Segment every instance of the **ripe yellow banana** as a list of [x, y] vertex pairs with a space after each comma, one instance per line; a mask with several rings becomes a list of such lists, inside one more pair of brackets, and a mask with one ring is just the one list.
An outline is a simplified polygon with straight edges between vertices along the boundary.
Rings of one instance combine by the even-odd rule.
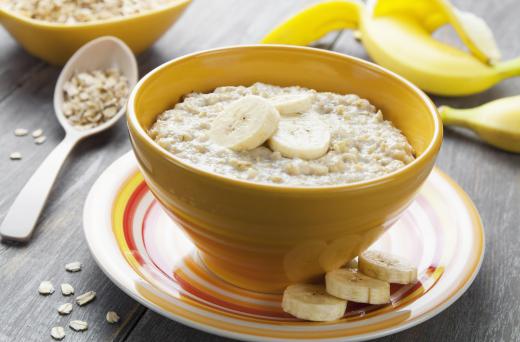
[[334, 0], [332, 1], [325, 1], [315, 5], [308, 7], [297, 14], [280, 25], [263, 38], [262, 43], [269, 44], [278, 44], [307, 45], [317, 40], [329, 32], [336, 30], [349, 28], [354, 29], [359, 26], [359, 18], [363, 7], [361, 3], [354, 1]]
[[510, 152], [520, 153], [520, 96], [514, 96], [493, 101], [475, 108], [469, 109], [455, 109], [444, 105], [439, 108], [444, 124], [451, 125], [456, 125], [466, 127], [472, 130], [477, 134], [485, 141], [492, 145]]
[[[478, 93], [509, 77], [520, 76], [520, 58], [490, 65], [498, 57], [498, 50], [492, 52], [494, 42], [489, 30], [481, 20], [465, 15], [453, 7], [445, 0], [384, 0], [372, 1], [366, 8], [351, 0], [323, 2], [305, 9], [276, 28], [263, 39], [262, 43], [306, 45], [332, 30], [343, 29], [359, 29], [362, 41], [368, 53], [375, 62], [400, 74], [428, 92], [441, 95], [454, 96]], [[431, 35], [432, 31], [447, 23], [451, 24], [472, 53], [463, 51], [434, 39]]]

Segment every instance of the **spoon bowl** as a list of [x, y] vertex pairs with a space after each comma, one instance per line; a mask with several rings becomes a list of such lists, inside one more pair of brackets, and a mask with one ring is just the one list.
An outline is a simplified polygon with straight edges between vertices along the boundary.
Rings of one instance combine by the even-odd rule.
[[102, 70], [110, 68], [117, 68], [128, 80], [130, 90], [137, 83], [138, 71], [136, 59], [129, 47], [122, 41], [114, 37], [101, 37], [90, 42], [79, 49], [66, 64], [59, 77], [54, 91], [54, 107], [57, 118], [66, 133], [64, 140], [50, 153], [25, 185], [16, 198], [0, 227], [0, 236], [4, 239], [23, 241], [27, 241], [31, 236], [35, 226], [49, 194], [63, 164], [70, 152], [77, 143], [84, 138], [108, 129], [113, 125], [124, 115], [126, 106], [122, 106], [116, 115], [109, 120], [93, 128], [83, 129], [71, 125], [63, 113], [63, 86], [75, 73], [92, 70]]
[[129, 89], [133, 88], [137, 82], [138, 76], [138, 68], [136, 59], [133, 53], [127, 45], [118, 38], [109, 36], [97, 38], [86, 44], [75, 53], [65, 65], [59, 77], [55, 87], [54, 96], [54, 110], [59, 122], [68, 134], [73, 133], [85, 137], [107, 129], [120, 119], [125, 113], [124, 105], [113, 118], [93, 128], [87, 129], [80, 129], [71, 125], [63, 113], [64, 94], [63, 89], [65, 83], [77, 73], [85, 71], [96, 70], [105, 70], [111, 68], [116, 68], [126, 77], [129, 83]]

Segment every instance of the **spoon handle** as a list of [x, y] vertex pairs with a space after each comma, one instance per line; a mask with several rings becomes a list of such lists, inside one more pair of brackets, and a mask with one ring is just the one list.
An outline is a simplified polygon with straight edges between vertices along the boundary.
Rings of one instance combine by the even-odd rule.
[[13, 203], [0, 227], [0, 236], [4, 239], [20, 241], [27, 241], [30, 237], [53, 185], [64, 162], [71, 150], [79, 140], [78, 136], [71, 134], [67, 134], [65, 138], [47, 157], [38, 168], [20, 192]]

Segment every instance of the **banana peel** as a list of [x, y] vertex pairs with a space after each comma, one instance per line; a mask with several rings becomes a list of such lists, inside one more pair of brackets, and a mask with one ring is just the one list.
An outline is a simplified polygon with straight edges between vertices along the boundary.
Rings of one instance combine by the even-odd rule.
[[[344, 29], [354, 29], [359, 30], [362, 43], [370, 56], [375, 62], [405, 77], [429, 93], [446, 96], [457, 96], [475, 94], [487, 89], [504, 79], [520, 75], [520, 58], [504, 62], [497, 61], [500, 55], [489, 29], [481, 19], [456, 9], [446, 0], [380, 0], [370, 2], [365, 6], [358, 2], [346, 0], [320, 2], [303, 10], [273, 30], [263, 39], [261, 43], [276, 44], [306, 45], [333, 30]], [[430, 34], [444, 24], [451, 24], [470, 52], [463, 51], [435, 39]]]
[[481, 139], [498, 148], [511, 152], [520, 153], [520, 96], [513, 96], [496, 100], [474, 108], [466, 109], [458, 109], [446, 106], [439, 107], [440, 114], [445, 125], [453, 125], [465, 127], [474, 131]]
[[[384, 0], [370, 1], [366, 6], [358, 2], [345, 0], [323, 2], [306, 8], [269, 33], [261, 42], [268, 44], [282, 44], [307, 45], [333, 30], [344, 29], [354, 29], [371, 58], [377, 63], [405, 77], [429, 93], [446, 96], [457, 96], [474, 94], [486, 90], [502, 80], [520, 75], [520, 58], [499, 62], [500, 54], [490, 30], [483, 20], [469, 13], [459, 11], [446, 0]], [[494, 101], [472, 109], [457, 109], [445, 106], [439, 108], [444, 124], [461, 126], [471, 129], [485, 141], [498, 148], [520, 154], [520, 95]], [[432, 33], [440, 27], [447, 24], [451, 24], [461, 40], [470, 52], [463, 51], [432, 38]]]

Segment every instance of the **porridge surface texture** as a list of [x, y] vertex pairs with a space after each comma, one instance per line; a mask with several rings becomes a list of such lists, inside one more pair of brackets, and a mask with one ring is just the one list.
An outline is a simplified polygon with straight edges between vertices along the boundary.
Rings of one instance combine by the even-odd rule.
[[[367, 101], [354, 94], [343, 95], [327, 92], [321, 92], [297, 86], [281, 87], [260, 83], [256, 83], [251, 86], [225, 86], [217, 88], [211, 93], [189, 93], [173, 108], [159, 115], [156, 121], [149, 130], [149, 135], [162, 147], [182, 160], [196, 167], [230, 177], [262, 183], [298, 186], [325, 186], [346, 184], [380, 177], [403, 167], [414, 159], [414, 151], [404, 135], [387, 120], [383, 119], [383, 114]], [[278, 98], [288, 95], [310, 95], [312, 100], [309, 108], [296, 116], [281, 116], [280, 120], [318, 119], [328, 127], [330, 134], [330, 147], [324, 155], [314, 160], [306, 160], [298, 158], [285, 158], [280, 152], [272, 151], [266, 144], [247, 151], [237, 151], [215, 144], [208, 135], [213, 120], [235, 101], [249, 95], [259, 96], [275, 103]]]

